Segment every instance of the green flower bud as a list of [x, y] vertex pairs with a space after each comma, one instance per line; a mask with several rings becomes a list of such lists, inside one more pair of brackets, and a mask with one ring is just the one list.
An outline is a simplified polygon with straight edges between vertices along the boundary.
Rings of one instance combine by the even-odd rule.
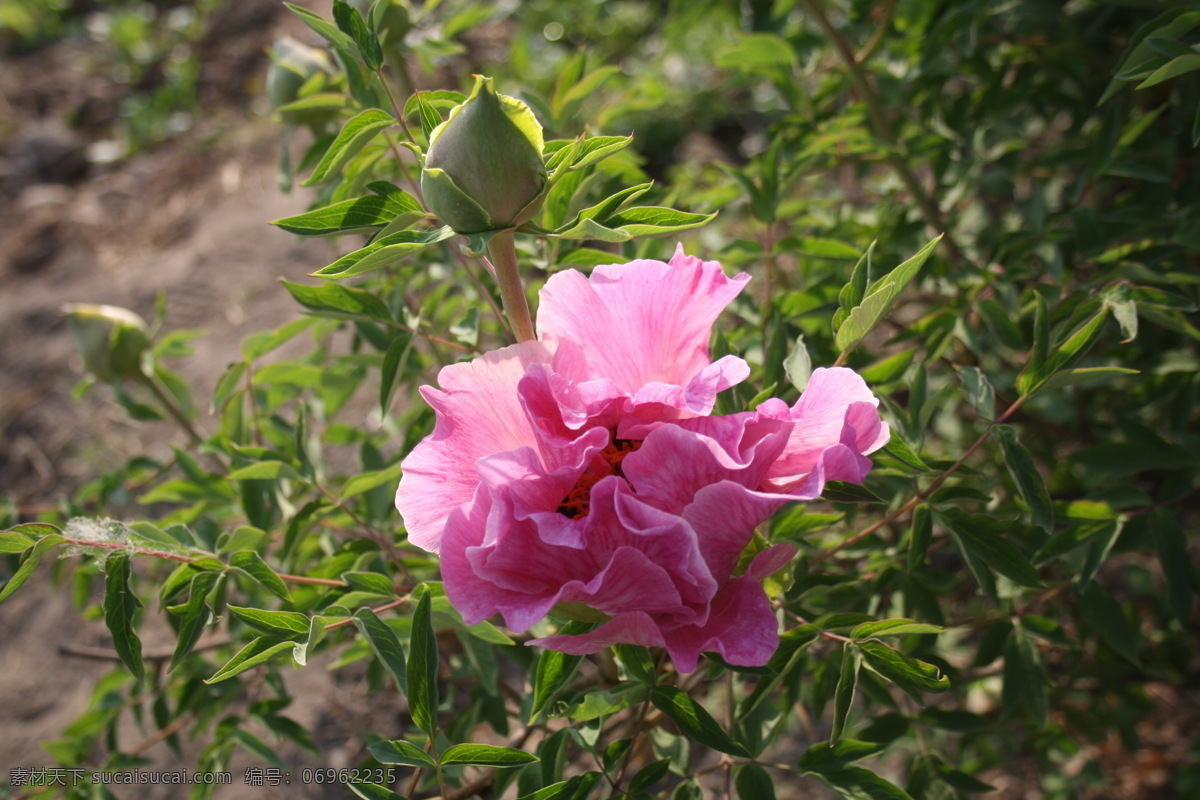
[[150, 346], [146, 323], [136, 314], [126, 309], [107, 305], [81, 304], [65, 304], [62, 309], [79, 348], [86, 369], [100, 381], [110, 382], [140, 374], [142, 357]]
[[432, 131], [421, 179], [421, 188], [430, 209], [444, 222], [460, 233], [471, 234], [517, 227], [532, 218], [541, 206], [547, 175], [542, 156], [543, 143], [542, 128], [527, 105], [518, 100], [494, 92], [491, 78], [476, 76], [475, 86], [466, 101], [452, 110], [448, 119]]
[[287, 35], [277, 38], [272, 51], [272, 66], [268, 75], [267, 86], [268, 95], [272, 108], [278, 108], [298, 99], [301, 87], [318, 72], [330, 73], [332, 69], [332, 65], [327, 55], [320, 50], [311, 47]]

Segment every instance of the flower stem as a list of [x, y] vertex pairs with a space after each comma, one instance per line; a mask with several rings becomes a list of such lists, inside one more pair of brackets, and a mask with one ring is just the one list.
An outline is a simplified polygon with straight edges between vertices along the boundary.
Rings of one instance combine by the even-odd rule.
[[504, 310], [512, 326], [514, 334], [518, 342], [535, 340], [533, 325], [516, 258], [514, 238], [512, 230], [504, 230], [493, 236], [487, 246], [487, 255], [494, 268], [499, 286]]
[[193, 445], [199, 445], [203, 443], [204, 437], [194, 423], [183, 411], [178, 404], [153, 376], [140, 372], [137, 377], [142, 384], [147, 387], [170, 417], [179, 424], [188, 435]]

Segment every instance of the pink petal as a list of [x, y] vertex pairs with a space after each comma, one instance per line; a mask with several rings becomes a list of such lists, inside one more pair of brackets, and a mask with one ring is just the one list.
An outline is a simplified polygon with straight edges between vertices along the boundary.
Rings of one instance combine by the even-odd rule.
[[[764, 486], [776, 491], [786, 491], [800, 498], [792, 491], [822, 464], [826, 480], [834, 479], [861, 482], [871, 464], [863, 456], [883, 446], [889, 438], [887, 424], [880, 421], [877, 410], [878, 402], [860, 376], [848, 368], [818, 368], [813, 372], [807, 389], [792, 408], [790, 414], [795, 423], [786, 449], [770, 470]], [[843, 446], [847, 452], [825, 457], [826, 450]]]
[[433, 433], [418, 444], [403, 462], [403, 475], [396, 493], [396, 506], [403, 517], [411, 543], [435, 553], [440, 549], [442, 533], [451, 510], [470, 500], [478, 483], [474, 462], [487, 455], [537, 444], [515, 387], [530, 364], [549, 362], [553, 349], [540, 342], [524, 342], [442, 369], [438, 377], [441, 388], [421, 387], [422, 394], [438, 415]]
[[779, 645], [778, 623], [766, 593], [757, 582], [748, 578], [740, 578], [729, 583], [714, 599], [710, 615], [705, 625], [684, 625], [663, 631], [667, 650], [677, 669], [684, 674], [693, 671], [702, 652], [718, 652], [727, 663], [742, 666], [761, 666], [767, 663]]
[[744, 274], [728, 279], [718, 262], [706, 262], [684, 255], [680, 245], [670, 263], [641, 259], [620, 265], [597, 266], [588, 279], [575, 269], [557, 273], [544, 284], [538, 316], [538, 333], [543, 340], [565, 343], [555, 361], [555, 371], [579, 382], [599, 378], [611, 379], [623, 392], [632, 395], [647, 384], [660, 383], [685, 387], [710, 364], [708, 344], [716, 317], [740, 292], [750, 277]]

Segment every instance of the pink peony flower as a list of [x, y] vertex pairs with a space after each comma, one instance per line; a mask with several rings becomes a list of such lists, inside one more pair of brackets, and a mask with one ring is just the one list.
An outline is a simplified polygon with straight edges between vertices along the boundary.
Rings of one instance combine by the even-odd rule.
[[647, 260], [596, 267], [588, 278], [575, 270], [554, 274], [541, 291], [537, 341], [520, 343], [441, 370], [438, 388], [421, 388], [437, 415], [436, 429], [407, 456], [396, 499], [412, 543], [441, 555], [445, 592], [469, 624], [499, 612], [510, 629], [524, 631], [551, 612], [602, 623], [588, 634], [547, 636], [529, 643], [573, 654], [593, 653], [616, 642], [665, 647], [680, 672], [692, 672], [702, 651], [715, 651], [732, 665], [764, 665], [778, 646], [778, 624], [760, 580], [786, 565], [796, 550], [781, 544], [758, 553], [741, 575], [734, 572], [755, 528], [786, 503], [819, 497], [827, 480], [861, 482], [872, 465], [865, 455], [886, 444], [889, 433], [862, 378], [848, 368], [816, 369], [803, 396], [792, 406], [771, 398], [751, 412], [709, 417], [718, 392], [747, 378], [747, 364], [733, 355], [711, 362], [707, 347], [714, 321], [750, 279], [745, 274], [727, 278], [719, 263], [686, 256], [680, 247], [669, 263]]

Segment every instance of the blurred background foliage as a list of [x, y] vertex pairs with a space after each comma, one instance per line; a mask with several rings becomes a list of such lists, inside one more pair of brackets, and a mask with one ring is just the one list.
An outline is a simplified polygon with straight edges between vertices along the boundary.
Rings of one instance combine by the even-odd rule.
[[[667, 257], [680, 237], [689, 251], [756, 275], [713, 343], [752, 362], [753, 377], [721, 399], [726, 412], [773, 394], [795, 400], [812, 367], [841, 363], [859, 370], [880, 396], [896, 437], [863, 490], [841, 486], [821, 503], [782, 512], [762, 534], [803, 548], [795, 570], [777, 585], [786, 645], [766, 673], [710, 665], [706, 681], [681, 682], [762, 763], [787, 763], [783, 776], [740, 759], [734, 789], [743, 798], [808, 796], [811, 774], [845, 797], [962, 797], [995, 789], [997, 797], [1188, 797], [1200, 790], [1195, 599], [1198, 459], [1197, 194], [1200, 189], [1200, 13], [1188, 2], [733, 0], [480, 3], [354, 3], [377, 21], [382, 69], [348, 46], [331, 53], [317, 34], [276, 46], [271, 100], [286, 131], [283, 184], [310, 182], [314, 210], [372, 194], [375, 180], [411, 190], [416, 161], [387, 134], [366, 139], [316, 181], [347, 120], [373, 107], [391, 115], [393, 94], [418, 150], [431, 122], [413, 89], [442, 117], [479, 72], [534, 108], [550, 139], [634, 135], [629, 148], [564, 180], [538, 222], [550, 229], [626, 187], [655, 182], [643, 200], [717, 218], [687, 234], [614, 243], [522, 236], [517, 245], [531, 294], [550, 271], [636, 257]], [[358, 609], [392, 601], [436, 574], [436, 562], [404, 545], [391, 499], [401, 459], [433, 422], [414, 390], [444, 364], [506, 342], [487, 277], [453, 240], [429, 243], [342, 281], [285, 281], [305, 316], [247, 341], [224, 377], [202, 401], [159, 359], [188, 354], [185, 337], [159, 336], [147, 375], [116, 395], [136, 417], [176, 416], [190, 433], [171, 464], [137, 459], [83, 487], [44, 523], [78, 515], [152, 519], [137, 536], [218, 556], [217, 565], [149, 579], [186, 608], [171, 619], [192, 633], [225, 603], [300, 612], [320, 622], [286, 640], [341, 651], [340, 664], [373, 657], [369, 685], [386, 692], [387, 661]], [[510, 644], [496, 631], [467, 631], [433, 590], [442, 659], [441, 711], [448, 743], [534, 731], [542, 764], [497, 771], [490, 780], [532, 796], [580, 767], [632, 796], [693, 797], [722, 790], [712, 740], [684, 727], [625, 728], [646, 694], [636, 652], [580, 664]], [[88, 34], [106, 43], [105, 64], [131, 86], [156, 69], [164, 81], [126, 96], [123, 117], [131, 150], [184, 130], [175, 114], [196, 114], [196, 23], [221, 4], [0, 2], [0, 28], [13, 52], [34, 52], [56, 37]], [[288, 697], [275, 663], [212, 685], [201, 682], [238, 661], [232, 648], [179, 655], [179, 668], [154, 680], [156, 726], [192, 713], [201, 729], [227, 711], [203, 764], [225, 764], [236, 742], [259, 755], [251, 729], [307, 744], [280, 719]], [[843, 334], [847, 313], [896, 274], [890, 271], [940, 233], [938, 249], [863, 336]], [[296, 232], [343, 235], [347, 253], [403, 229], [430, 230], [418, 208], [385, 207], [365, 224]], [[51, 750], [62, 763], [98, 765], [98, 740], [115, 718], [107, 708]], [[899, 663], [853, 633], [859, 624], [892, 616], [946, 628], [892, 639]], [[237, 688], [256, 680], [279, 701], [269, 709], [240, 703]], [[279, 590], [271, 570], [345, 583]], [[414, 627], [407, 604], [386, 624], [408, 651]], [[261, 641], [262, 624], [225, 618], [235, 642]], [[379, 743], [356, 754], [362, 764], [405, 763]], [[424, 744], [417, 726], [402, 720], [379, 736]], [[601, 796], [601, 783], [575, 780], [562, 796]], [[239, 572], [222, 563], [245, 551], [259, 559]], [[277, 354], [292, 339], [306, 343], [300, 356]], [[436, 794], [428, 776], [407, 791]], [[9, 575], [30, 558], [9, 555]]]

